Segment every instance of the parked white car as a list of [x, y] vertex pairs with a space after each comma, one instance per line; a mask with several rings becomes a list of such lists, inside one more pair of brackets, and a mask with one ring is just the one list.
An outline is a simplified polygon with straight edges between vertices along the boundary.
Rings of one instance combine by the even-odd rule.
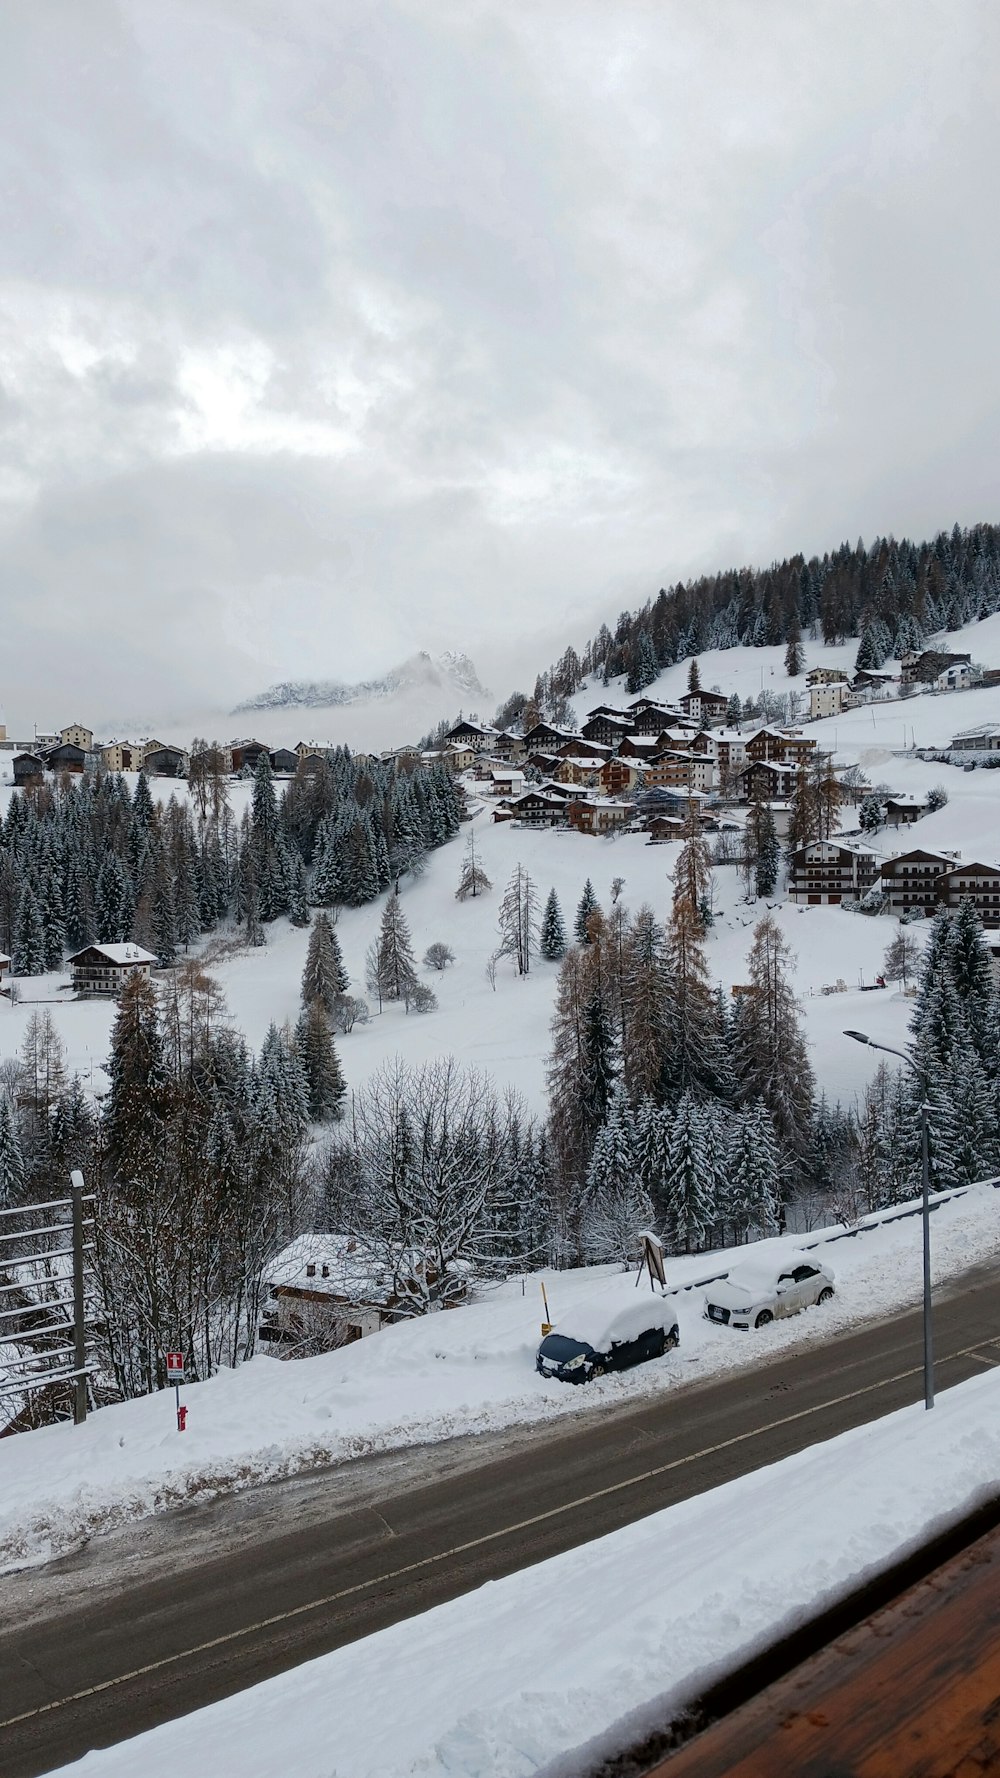
[[792, 1252], [778, 1265], [770, 1266], [750, 1260], [731, 1269], [728, 1276], [710, 1285], [705, 1297], [705, 1315], [711, 1321], [740, 1329], [759, 1328], [779, 1318], [795, 1314], [807, 1307], [829, 1301], [834, 1295], [835, 1274], [812, 1255]]

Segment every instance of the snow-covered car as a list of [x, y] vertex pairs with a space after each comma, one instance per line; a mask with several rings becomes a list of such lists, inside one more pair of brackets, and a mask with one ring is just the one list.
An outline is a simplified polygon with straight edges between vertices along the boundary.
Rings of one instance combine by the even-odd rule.
[[537, 1352], [536, 1367], [542, 1376], [579, 1384], [609, 1371], [622, 1370], [661, 1356], [680, 1343], [674, 1299], [657, 1295], [639, 1297], [637, 1301], [613, 1313], [602, 1305], [581, 1308], [543, 1338]]
[[831, 1269], [813, 1257], [803, 1254], [792, 1254], [778, 1265], [756, 1264], [750, 1261], [733, 1268], [726, 1277], [712, 1284], [705, 1295], [705, 1315], [711, 1321], [741, 1329], [757, 1328], [816, 1304], [821, 1304], [833, 1298], [835, 1277]]

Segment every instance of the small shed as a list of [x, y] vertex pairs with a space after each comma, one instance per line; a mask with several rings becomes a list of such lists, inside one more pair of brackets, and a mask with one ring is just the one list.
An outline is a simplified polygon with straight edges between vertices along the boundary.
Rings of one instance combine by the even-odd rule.
[[137, 972], [148, 979], [152, 968], [157, 962], [156, 956], [135, 943], [100, 944], [93, 942], [69, 958], [74, 990], [78, 998], [105, 997], [117, 997], [129, 976]]
[[42, 784], [45, 763], [40, 755], [24, 752], [15, 756], [12, 762], [14, 786], [38, 785]]
[[49, 770], [59, 772], [65, 771], [74, 774], [83, 774], [86, 757], [84, 749], [70, 742], [63, 742], [49, 749], [46, 755], [46, 765]]
[[143, 760], [143, 769], [148, 775], [168, 777], [181, 777], [185, 775], [185, 754], [183, 750], [166, 745], [147, 750]]

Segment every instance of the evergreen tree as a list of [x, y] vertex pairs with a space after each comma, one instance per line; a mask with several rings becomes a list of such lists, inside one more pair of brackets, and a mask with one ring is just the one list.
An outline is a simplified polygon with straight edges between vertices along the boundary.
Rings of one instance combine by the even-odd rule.
[[725, 1217], [739, 1240], [747, 1240], [751, 1231], [762, 1237], [776, 1232], [782, 1165], [781, 1154], [770, 1115], [762, 1101], [758, 1100], [738, 1113], [734, 1119], [729, 1153], [724, 1208]]
[[589, 942], [588, 926], [592, 915], [598, 911], [599, 905], [591, 882], [588, 877], [577, 910], [574, 925], [576, 943], [585, 944]]
[[666, 1070], [671, 1028], [670, 1008], [671, 992], [665, 935], [648, 905], [637, 912], [626, 938], [623, 974], [625, 1013], [622, 1023], [622, 1055], [623, 1075], [631, 1095], [655, 1106], [662, 1102], [667, 1088]]
[[7, 1093], [0, 1093], [0, 1210], [17, 1204], [22, 1198], [25, 1181], [25, 1166], [13, 1107]]
[[793, 618], [789, 623], [787, 630], [787, 645], [785, 655], [785, 672], [791, 679], [800, 676], [803, 670], [805, 657], [801, 639], [801, 632], [797, 618]]
[[695, 694], [701, 692], [701, 687], [699, 670], [697, 658], [692, 658], [689, 665], [687, 683], [687, 688], [689, 693]]
[[770, 1113], [781, 1145], [793, 1156], [802, 1158], [808, 1152], [814, 1083], [790, 978], [792, 955], [773, 916], [768, 913], [756, 927], [748, 959], [749, 991], [740, 997], [736, 1068], [741, 1103], [762, 1099]]
[[301, 928], [309, 925], [311, 916], [309, 912], [307, 880], [305, 866], [300, 854], [296, 853], [290, 858], [290, 881], [288, 903], [289, 918], [292, 925]]
[[884, 809], [880, 798], [874, 792], [868, 792], [862, 799], [859, 807], [858, 816], [859, 826], [862, 832], [870, 835], [876, 833], [881, 826], [884, 818]]
[[703, 1118], [697, 1102], [691, 1093], [685, 1092], [680, 1099], [672, 1122], [663, 1185], [663, 1217], [668, 1241], [675, 1251], [692, 1252], [701, 1247], [717, 1216], [717, 1207], [712, 1197], [713, 1171], [705, 1146]]
[[299, 1059], [307, 1086], [309, 1120], [315, 1123], [327, 1123], [342, 1118], [346, 1086], [325, 1010], [319, 1000], [314, 999], [302, 1011], [296, 1029], [296, 1043]]
[[11, 957], [13, 973], [20, 976], [38, 975], [44, 973], [46, 966], [46, 951], [45, 936], [36, 888], [32, 880], [26, 877], [22, 889], [14, 928]]
[[550, 891], [546, 902], [541, 925], [539, 947], [541, 956], [548, 961], [560, 961], [565, 954], [567, 947], [566, 933], [556, 892], [554, 886]]
[[106, 1158], [111, 1177], [120, 1185], [153, 1190], [160, 1174], [169, 1096], [169, 1080], [155, 990], [150, 982], [136, 972], [128, 977], [122, 989], [113, 1028], [107, 1070], [110, 1082], [102, 1117]]
[[302, 980], [301, 997], [304, 1008], [314, 1001], [318, 1001], [328, 1015], [332, 1012], [338, 998], [347, 991], [349, 981], [336, 932], [327, 914], [321, 911], [316, 918], [310, 935]]
[[394, 891], [387, 899], [381, 923], [377, 947], [376, 966], [379, 988], [383, 1000], [410, 1002], [417, 984], [416, 969], [408, 926], [403, 913], [398, 893]]

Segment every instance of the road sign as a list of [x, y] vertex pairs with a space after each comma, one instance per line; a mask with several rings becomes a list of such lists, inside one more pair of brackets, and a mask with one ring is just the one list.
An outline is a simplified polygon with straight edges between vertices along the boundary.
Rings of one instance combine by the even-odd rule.
[[184, 1360], [183, 1353], [177, 1352], [168, 1352], [166, 1356], [166, 1374], [168, 1383], [181, 1383], [184, 1379]]

